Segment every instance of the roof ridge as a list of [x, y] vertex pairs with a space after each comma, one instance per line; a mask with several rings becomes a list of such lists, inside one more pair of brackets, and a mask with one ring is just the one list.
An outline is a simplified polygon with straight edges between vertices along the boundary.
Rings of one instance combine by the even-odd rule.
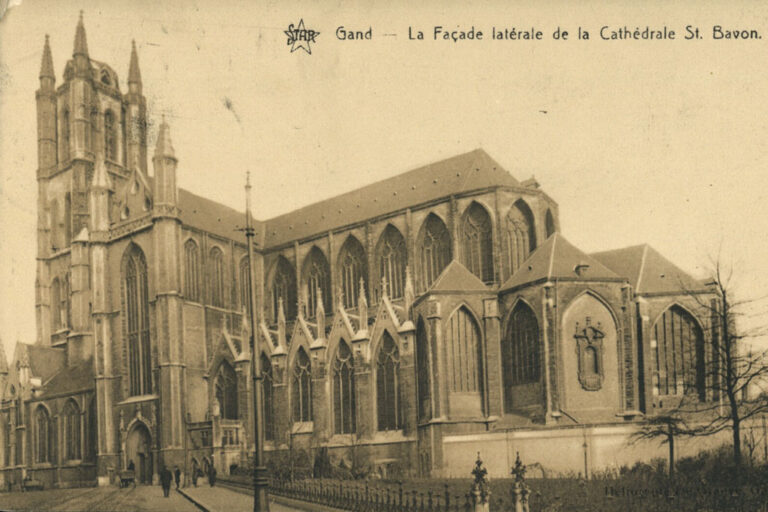
[[642, 279], [645, 268], [649, 246], [648, 242], [640, 245], [644, 246], [643, 247], [643, 252], [638, 272], [637, 280], [635, 288], [635, 293], [640, 293]]

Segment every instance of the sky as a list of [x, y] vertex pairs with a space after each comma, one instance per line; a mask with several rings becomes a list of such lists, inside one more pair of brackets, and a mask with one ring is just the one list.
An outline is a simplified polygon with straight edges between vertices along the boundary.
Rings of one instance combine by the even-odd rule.
[[[254, 216], [264, 219], [410, 169], [481, 147], [520, 181], [533, 176], [559, 205], [562, 232], [569, 241], [588, 252], [648, 243], [691, 274], [703, 276], [712, 256], [734, 266], [740, 297], [761, 297], [768, 294], [768, 213], [765, 172], [768, 167], [768, 40], [712, 40], [712, 27], [755, 29], [768, 37], [768, 5], [745, 2], [679, 2], [647, 2], [633, 8], [628, 2], [583, 2], [577, 7], [565, 2], [491, 2], [471, 10], [459, 2], [427, 2], [417, 8], [396, 0], [362, 8], [349, 2], [185, 1], [148, 2], [15, 0], [0, 22], [0, 336], [10, 359], [15, 341], [35, 342], [34, 291], [36, 242], [36, 121], [35, 100], [44, 34], [49, 34], [58, 85], [71, 53], [78, 14], [83, 9], [90, 56], [115, 68], [125, 93], [132, 38], [136, 41], [150, 120], [149, 143], [153, 146], [161, 114], [168, 120], [177, 157], [179, 186], [242, 210], [245, 172], [254, 176]], [[601, 26], [676, 30], [675, 41], [601, 40]], [[299, 47], [292, 53], [285, 31], [303, 19], [305, 27], [319, 32], [308, 53]], [[492, 41], [493, 27], [542, 30], [542, 40]], [[433, 40], [434, 26], [450, 30], [483, 30], [483, 40]], [[337, 27], [373, 32], [371, 40], [343, 41], [336, 37]], [[765, 299], [751, 310], [751, 322], [765, 321]], [[685, 25], [700, 27], [702, 39], [684, 41]], [[556, 28], [569, 31], [569, 40], [553, 40]], [[425, 41], [409, 40], [409, 29], [424, 32]], [[579, 25], [590, 33], [590, 40], [576, 39]]]

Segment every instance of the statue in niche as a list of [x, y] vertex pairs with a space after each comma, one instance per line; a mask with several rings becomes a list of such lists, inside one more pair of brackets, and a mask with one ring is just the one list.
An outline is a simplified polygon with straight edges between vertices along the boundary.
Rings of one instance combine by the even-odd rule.
[[582, 329], [576, 321], [574, 337], [576, 341], [576, 347], [578, 363], [578, 375], [579, 381], [583, 389], [589, 391], [596, 391], [601, 389], [604, 374], [603, 361], [603, 342], [605, 335], [599, 321], [596, 326], [591, 326], [591, 317], [587, 316], [585, 320], [585, 325]]

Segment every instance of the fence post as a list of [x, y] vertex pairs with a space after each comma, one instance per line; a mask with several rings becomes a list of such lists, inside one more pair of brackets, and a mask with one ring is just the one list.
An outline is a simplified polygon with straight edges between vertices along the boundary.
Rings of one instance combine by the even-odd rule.
[[490, 512], [490, 491], [487, 476], [487, 471], [484, 467], [478, 451], [478, 457], [475, 463], [475, 466], [471, 472], [474, 478], [470, 491], [472, 512]]
[[525, 477], [526, 467], [523, 465], [519, 456], [519, 452], [517, 452], [515, 464], [510, 473], [516, 478], [513, 485], [514, 507], [514, 512], [529, 512], [529, 507], [528, 498], [531, 491], [525, 481]]

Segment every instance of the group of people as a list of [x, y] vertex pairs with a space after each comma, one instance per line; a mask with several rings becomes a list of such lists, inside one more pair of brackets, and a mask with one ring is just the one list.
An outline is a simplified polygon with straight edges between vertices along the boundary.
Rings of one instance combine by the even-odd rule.
[[[174, 467], [173, 473], [164, 465], [160, 473], [160, 480], [163, 491], [164, 497], [169, 497], [172, 481], [175, 481], [175, 486], [178, 491], [180, 486], [181, 472], [177, 464]], [[213, 465], [209, 465], [208, 472], [208, 480], [211, 487], [215, 485], [217, 471]], [[202, 470], [195, 466], [192, 472], [192, 480], [194, 487], [197, 487], [197, 481], [203, 474]], [[128, 464], [128, 469], [133, 471], [135, 466], [132, 460]]]

